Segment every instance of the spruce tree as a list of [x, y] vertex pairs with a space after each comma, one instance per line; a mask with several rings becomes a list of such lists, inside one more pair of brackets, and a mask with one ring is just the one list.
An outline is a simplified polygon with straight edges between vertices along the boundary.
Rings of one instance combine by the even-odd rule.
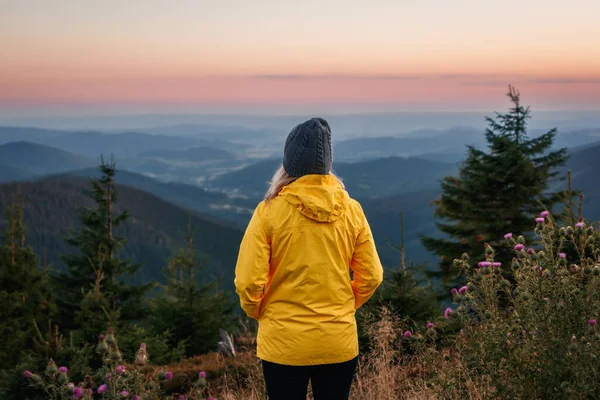
[[1, 369], [6, 367], [11, 368], [18, 363], [23, 352], [32, 347], [32, 341], [35, 335], [34, 326], [34, 321], [38, 323], [46, 320], [53, 311], [53, 305], [49, 283], [47, 269], [41, 269], [36, 256], [31, 248], [25, 245], [25, 228], [23, 224], [23, 205], [21, 199], [16, 199], [6, 211], [7, 228], [0, 249], [0, 308], [0, 351]]
[[468, 145], [466, 158], [459, 167], [459, 176], [445, 177], [441, 183], [441, 197], [435, 201], [435, 215], [439, 220], [437, 225], [443, 237], [421, 237], [423, 245], [430, 251], [441, 257], [438, 272], [433, 274], [440, 278], [446, 288], [458, 285], [463, 281], [452, 261], [467, 252], [473, 263], [481, 261], [484, 254], [484, 244], [489, 243], [496, 251], [498, 261], [508, 263], [512, 257], [503, 236], [508, 233], [530, 237], [535, 225], [534, 218], [545, 208], [549, 210], [560, 200], [560, 195], [549, 191], [549, 183], [558, 176], [558, 168], [567, 161], [567, 149], [551, 150], [557, 130], [553, 129], [537, 137], [528, 137], [527, 123], [531, 116], [530, 108], [522, 106], [519, 92], [510, 86], [508, 96], [513, 105], [506, 114], [496, 113], [495, 118], [486, 117], [488, 125], [486, 130], [487, 152]]
[[105, 163], [103, 159], [100, 168], [102, 175], [99, 179], [91, 179], [91, 193], [95, 203], [95, 208], [81, 208], [79, 212], [81, 228], [71, 234], [66, 240], [78, 252], [62, 256], [67, 268], [66, 272], [60, 273], [56, 278], [61, 293], [60, 300], [63, 327], [71, 330], [78, 329], [82, 334], [82, 338], [89, 341], [94, 341], [97, 334], [106, 330], [108, 326], [118, 326], [122, 323], [138, 320], [143, 317], [143, 298], [150, 285], [132, 285], [127, 279], [133, 277], [142, 266], [127, 259], [123, 259], [118, 255], [126, 240], [115, 233], [128, 219], [128, 213], [124, 211], [116, 213], [115, 208], [118, 198], [115, 182], [116, 167], [114, 162]]
[[175, 347], [185, 340], [187, 356], [202, 354], [215, 349], [220, 338], [219, 329], [229, 329], [233, 324], [234, 306], [231, 296], [219, 290], [218, 281], [208, 281], [201, 278], [203, 263], [197, 255], [194, 244], [195, 232], [190, 223], [186, 237], [187, 247], [181, 249], [171, 258], [167, 267], [167, 283], [163, 288], [162, 292], [153, 299], [150, 323], [157, 332], [171, 331], [171, 346]]

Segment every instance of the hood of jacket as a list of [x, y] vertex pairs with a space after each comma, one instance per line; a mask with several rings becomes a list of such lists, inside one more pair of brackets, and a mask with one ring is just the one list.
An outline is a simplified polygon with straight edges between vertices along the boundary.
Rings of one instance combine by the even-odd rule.
[[332, 174], [327, 175], [305, 175], [282, 189], [279, 196], [292, 205], [302, 214], [308, 218], [320, 222], [333, 222], [340, 218], [344, 213], [349, 203], [349, 195], [342, 187], [338, 181]]

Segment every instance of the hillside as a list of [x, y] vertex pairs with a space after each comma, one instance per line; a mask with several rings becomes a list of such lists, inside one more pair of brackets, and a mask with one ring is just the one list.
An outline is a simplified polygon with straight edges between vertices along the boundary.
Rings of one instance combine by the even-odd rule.
[[583, 208], [585, 217], [592, 220], [600, 220], [600, 189], [598, 173], [600, 170], [600, 141], [594, 145], [590, 145], [572, 153], [564, 171], [566, 175], [566, 170], [570, 170], [572, 174], [572, 185], [574, 189], [583, 191], [584, 195]]
[[[171, 182], [164, 182], [138, 173], [122, 170], [117, 170], [115, 178], [117, 183], [145, 191], [168, 201], [183, 208], [195, 211], [202, 214], [201, 217], [223, 224], [228, 223], [240, 227], [244, 227], [257, 203], [250, 201], [239, 198], [231, 199], [222, 192], [208, 191], [197, 186]], [[43, 180], [53, 180], [67, 176], [97, 178], [101, 175], [96, 167], [82, 170], [69, 171], [61, 176], [50, 176], [39, 178]]]
[[17, 181], [25, 180], [34, 178], [37, 175], [32, 172], [21, 168], [10, 166], [4, 165], [0, 165], [0, 183], [6, 182]]
[[[0, 209], [5, 209], [17, 193], [24, 199], [25, 208], [24, 212], [27, 231], [27, 243], [33, 246], [37, 254], [41, 256], [46, 251], [49, 262], [61, 268], [60, 254], [72, 251], [63, 239], [70, 231], [78, 226], [77, 209], [83, 206], [89, 207], [93, 205], [89, 190], [89, 180], [84, 178], [63, 177], [41, 181], [4, 184], [0, 185]], [[131, 215], [130, 221], [118, 232], [128, 239], [123, 255], [145, 263], [145, 267], [134, 279], [139, 282], [162, 278], [163, 269], [172, 253], [185, 244], [183, 236], [190, 216], [188, 211], [146, 192], [126, 186], [118, 185], [119, 201], [115, 211], [126, 209]], [[242, 231], [213, 222], [192, 213], [192, 223], [197, 230], [196, 248], [210, 261], [204, 273], [207, 278], [221, 270], [224, 274], [224, 286], [230, 287]], [[0, 225], [5, 225], [5, 220], [0, 218]]]
[[[413, 191], [427, 190], [439, 186], [438, 181], [443, 177], [454, 173], [458, 170], [453, 164], [415, 158], [390, 157], [356, 163], [348, 163], [334, 162], [334, 170], [343, 180], [352, 196], [358, 198], [366, 198], [386, 196]], [[281, 162], [278, 158], [259, 162], [238, 170], [224, 174], [207, 183], [210, 187], [240, 193], [255, 198], [262, 196], [268, 186], [268, 181]]]
[[48, 174], [61, 172], [88, 167], [95, 164], [92, 160], [57, 148], [28, 142], [21, 141], [19, 142], [13, 142], [0, 145], [0, 159], [2, 164], [8, 166], [24, 170], [36, 174]]
[[139, 154], [140, 157], [149, 158], [160, 158], [175, 161], [185, 161], [198, 163], [202, 162], [218, 160], [226, 160], [235, 158], [234, 155], [226, 151], [215, 147], [205, 146], [198, 146], [200, 147], [195, 147], [185, 150], [177, 151], [179, 150], [155, 150], [146, 152]]

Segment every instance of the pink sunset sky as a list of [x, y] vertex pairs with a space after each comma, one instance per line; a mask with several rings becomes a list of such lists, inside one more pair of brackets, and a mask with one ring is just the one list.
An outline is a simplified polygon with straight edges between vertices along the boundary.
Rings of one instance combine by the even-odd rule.
[[516, 85], [527, 98], [527, 102], [542, 109], [600, 109], [600, 0], [557, 1], [553, 0], [452, 0], [342, 0], [193, 0], [101, 0], [0, 0], [0, 108], [14, 110], [77, 106], [107, 110], [156, 110], [163, 106], [217, 107], [224, 112], [233, 107], [315, 105], [349, 105], [372, 109], [449, 110], [485, 109], [505, 102], [503, 95], [509, 82]]

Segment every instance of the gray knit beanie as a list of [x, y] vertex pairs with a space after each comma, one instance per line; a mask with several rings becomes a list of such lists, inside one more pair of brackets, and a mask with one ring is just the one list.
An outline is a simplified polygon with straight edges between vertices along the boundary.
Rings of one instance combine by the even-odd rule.
[[313, 118], [294, 127], [288, 136], [284, 147], [283, 166], [286, 172], [292, 177], [299, 177], [310, 174], [326, 175], [330, 173], [332, 164], [331, 130], [327, 121], [321, 118]]

